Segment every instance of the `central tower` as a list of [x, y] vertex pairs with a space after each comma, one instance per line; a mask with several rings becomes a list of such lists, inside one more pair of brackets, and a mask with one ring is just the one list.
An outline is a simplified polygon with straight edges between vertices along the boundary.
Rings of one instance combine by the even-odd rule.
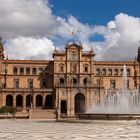
[[60, 109], [62, 114], [68, 115], [66, 116], [69, 117], [73, 117], [77, 113], [85, 112], [87, 108], [89, 108], [93, 102], [94, 98], [94, 90], [97, 90], [94, 85], [94, 62], [93, 57], [94, 59], [95, 54], [93, 50], [87, 51], [83, 51], [83, 47], [82, 44], [78, 44], [73, 42], [74, 43], [66, 44], [65, 49], [65, 51], [58, 51], [56, 48], [53, 55], [54, 59], [54, 85], [56, 92], [56, 107]]

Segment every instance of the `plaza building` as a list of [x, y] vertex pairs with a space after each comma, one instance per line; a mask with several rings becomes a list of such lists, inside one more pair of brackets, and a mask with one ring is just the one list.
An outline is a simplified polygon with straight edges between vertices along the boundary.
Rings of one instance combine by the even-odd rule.
[[28, 112], [31, 107], [34, 111], [46, 110], [44, 111], [59, 109], [62, 116], [69, 117], [75, 117], [75, 114], [83, 112], [92, 107], [95, 102], [100, 103], [102, 97], [105, 93], [105, 89], [110, 89], [115, 91], [123, 88], [123, 66], [126, 65], [127, 77], [127, 89], [132, 90], [139, 86], [139, 60], [140, 48], [139, 50], [138, 59], [133, 61], [97, 61], [94, 59], [95, 53], [93, 49], [86, 51], [83, 50], [84, 46], [82, 44], [73, 42], [65, 45], [65, 51], [55, 49], [52, 55], [53, 60], [12, 60], [5, 58], [4, 53], [4, 47], [1, 41], [0, 44], [0, 107], [5, 106], [11, 106], [15, 107], [19, 111], [24, 112]]

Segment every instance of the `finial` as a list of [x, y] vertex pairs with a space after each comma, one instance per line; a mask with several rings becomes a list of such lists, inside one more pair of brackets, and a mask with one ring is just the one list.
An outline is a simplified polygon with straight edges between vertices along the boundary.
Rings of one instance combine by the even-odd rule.
[[8, 55], [7, 53], [6, 60], [8, 60]]
[[72, 29], [71, 35], [73, 43], [75, 42], [74, 38], [75, 34], [74, 29]]
[[0, 36], [0, 44], [2, 44], [2, 36]]

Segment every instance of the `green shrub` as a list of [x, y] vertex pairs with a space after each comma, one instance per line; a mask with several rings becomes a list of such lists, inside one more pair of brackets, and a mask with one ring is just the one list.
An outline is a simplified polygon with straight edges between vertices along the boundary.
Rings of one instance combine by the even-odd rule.
[[16, 108], [8, 106], [2, 106], [0, 110], [0, 113], [11, 113], [15, 114], [16, 110]]

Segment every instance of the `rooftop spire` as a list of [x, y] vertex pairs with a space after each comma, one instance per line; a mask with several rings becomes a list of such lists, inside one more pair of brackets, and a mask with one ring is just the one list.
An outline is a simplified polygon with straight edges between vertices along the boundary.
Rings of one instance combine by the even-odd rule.
[[[140, 47], [139, 45], [137, 57], [137, 60], [140, 64]], [[140, 44], [140, 41], [139, 42]]]

